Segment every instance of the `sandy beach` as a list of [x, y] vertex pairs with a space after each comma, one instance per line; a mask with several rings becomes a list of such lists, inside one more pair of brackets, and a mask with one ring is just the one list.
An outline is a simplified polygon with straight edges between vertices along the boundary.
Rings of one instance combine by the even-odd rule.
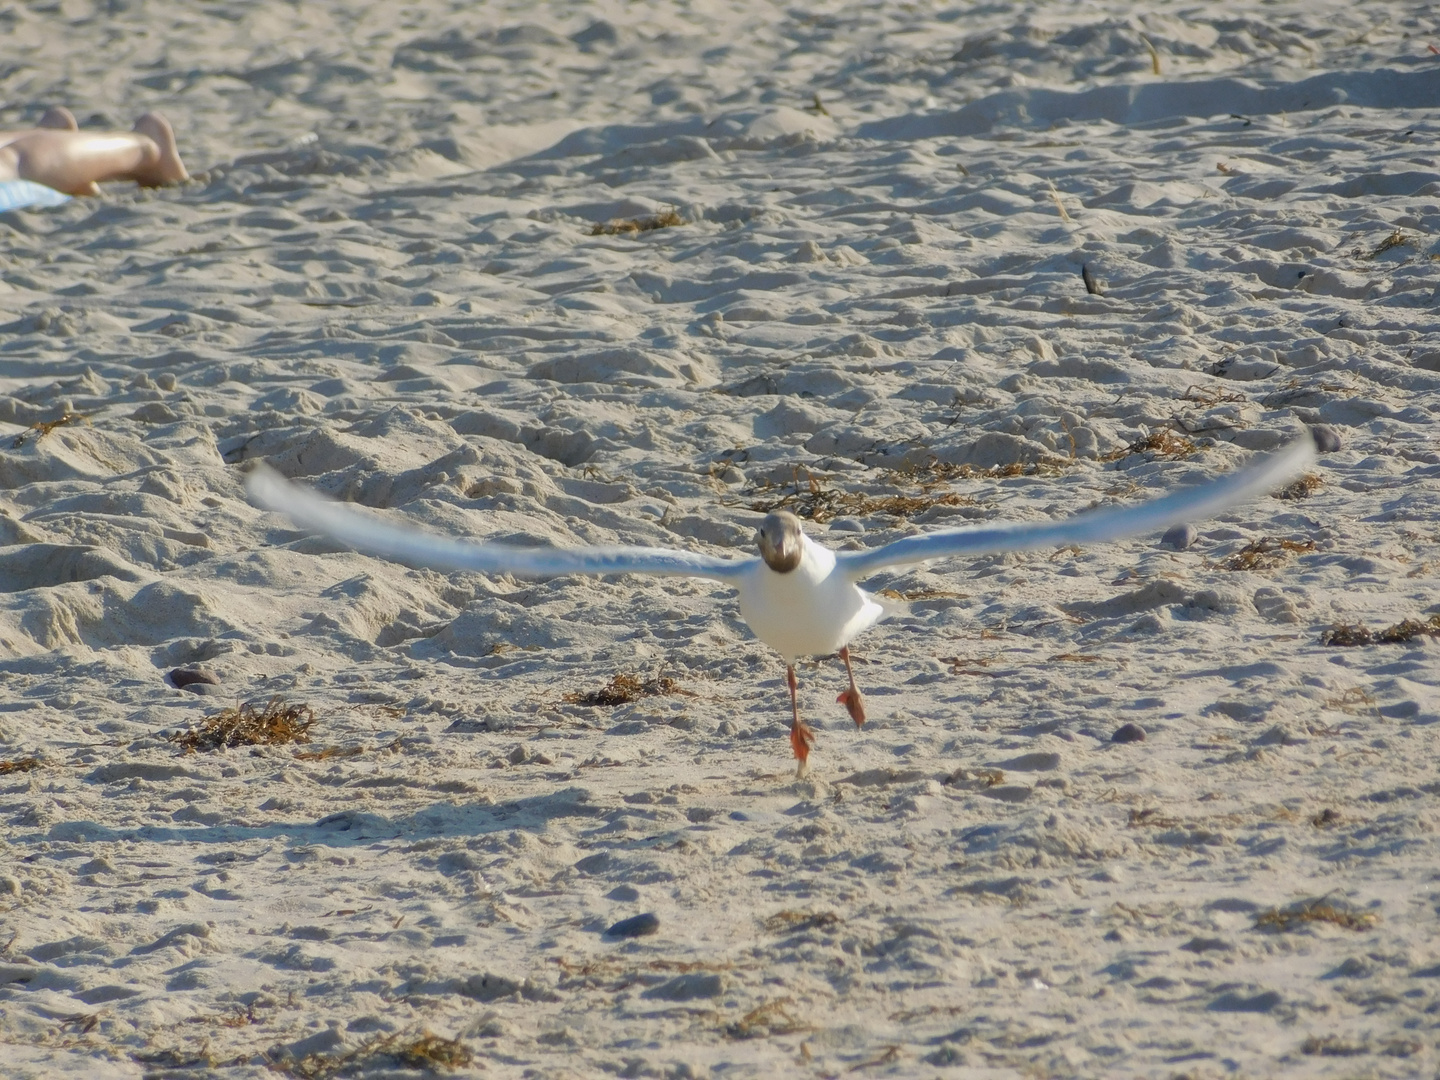
[[[22, 128], [62, 104], [88, 129], [123, 128], [152, 108], [172, 120], [191, 181], [0, 214], [0, 1070], [8, 1078], [515, 1077], [1416, 1077], [1440, 1068], [1440, 594], [1440, 25], [1424, 3], [989, 4], [526, 3], [64, 0], [3, 10], [0, 128]], [[818, 735], [807, 778], [794, 777], [783, 661], [748, 633], [730, 590], [714, 581], [625, 577], [536, 581], [408, 568], [345, 550], [247, 502], [243, 477], [257, 463], [416, 528], [513, 544], [643, 544], [748, 556], [763, 513], [788, 506], [824, 544], [856, 548], [971, 522], [1040, 521], [1144, 499], [1239, 467], [1316, 424], [1331, 445], [1301, 482], [1194, 527], [1187, 536], [940, 563], [871, 580], [898, 611], [851, 646], [871, 720], [858, 732], [836, 700], [845, 672], [833, 656], [801, 666], [800, 705]], [[293, 736], [218, 747], [207, 736], [227, 717]]]

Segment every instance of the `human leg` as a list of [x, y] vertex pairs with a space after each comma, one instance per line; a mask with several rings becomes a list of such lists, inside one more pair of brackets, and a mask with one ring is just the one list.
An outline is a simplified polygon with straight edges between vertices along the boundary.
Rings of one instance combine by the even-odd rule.
[[179, 156], [172, 129], [160, 114], [147, 113], [138, 120], [132, 133], [86, 133], [48, 128], [27, 132], [0, 148], [0, 179], [15, 178], [29, 180], [69, 194], [94, 194], [99, 182], [129, 180], [150, 187], [185, 179], [189, 176]]

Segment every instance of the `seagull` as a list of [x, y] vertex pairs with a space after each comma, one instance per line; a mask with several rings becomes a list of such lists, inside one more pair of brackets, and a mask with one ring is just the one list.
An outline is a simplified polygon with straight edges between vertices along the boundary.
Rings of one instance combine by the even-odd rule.
[[806, 536], [798, 517], [784, 509], [767, 514], [755, 534], [759, 557], [727, 558], [675, 549], [633, 546], [519, 547], [454, 539], [385, 520], [288, 481], [263, 463], [250, 471], [245, 485], [253, 503], [362, 552], [427, 568], [546, 578], [574, 575], [636, 574], [717, 579], [737, 590], [741, 615], [755, 636], [775, 650], [785, 662], [791, 709], [790, 740], [799, 775], [804, 775], [815, 735], [799, 716], [795, 664], [801, 657], [838, 655], [846, 669], [848, 688], [837, 697], [859, 729], [866, 719], [863, 699], [855, 681], [847, 645], [887, 615], [887, 609], [859, 584], [882, 569], [983, 554], [1108, 542], [1206, 518], [1272, 490], [1305, 469], [1315, 458], [1318, 438], [1311, 432], [1231, 474], [1136, 505], [1088, 511], [1062, 520], [987, 525], [916, 534], [869, 550], [835, 551]]

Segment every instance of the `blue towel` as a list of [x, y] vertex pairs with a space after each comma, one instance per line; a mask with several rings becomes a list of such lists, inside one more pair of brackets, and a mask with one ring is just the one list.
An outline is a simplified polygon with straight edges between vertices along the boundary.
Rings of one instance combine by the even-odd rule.
[[70, 196], [49, 187], [26, 180], [0, 181], [0, 212], [15, 209], [33, 207], [51, 207], [60, 205], [70, 200]]

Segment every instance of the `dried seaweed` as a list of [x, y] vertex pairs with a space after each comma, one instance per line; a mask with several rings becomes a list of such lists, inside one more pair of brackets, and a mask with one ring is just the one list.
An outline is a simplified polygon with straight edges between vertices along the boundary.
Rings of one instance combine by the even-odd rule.
[[854, 1073], [866, 1069], [884, 1066], [898, 1061], [903, 1054], [902, 1048], [898, 1045], [889, 1045], [879, 1056], [873, 1059], [857, 1063], [848, 1069], [847, 1073]]
[[1336, 624], [1330, 629], [1321, 633], [1319, 641], [1322, 646], [1341, 647], [1351, 647], [1375, 644], [1398, 644], [1407, 643], [1421, 637], [1440, 637], [1440, 613], [1423, 622], [1412, 619], [1407, 619], [1379, 631], [1372, 631], [1362, 624]]
[[1401, 231], [1397, 229], [1390, 234], [1375, 247], [1369, 254], [1363, 257], [1368, 260], [1372, 260], [1384, 253], [1396, 247], [1409, 245], [1413, 242]]
[[[803, 483], [797, 469], [794, 489], [773, 498], [756, 500], [749, 503], [749, 509], [763, 514], [783, 509], [809, 520], [822, 524], [839, 516], [881, 513], [902, 518], [940, 506], [958, 506], [977, 505], [975, 498], [952, 492], [935, 493], [925, 488], [918, 494], [904, 494], [870, 495], [828, 487], [808, 472]], [[773, 485], [756, 485], [751, 494], [773, 489]]]
[[644, 680], [635, 674], [623, 673], [614, 676], [607, 685], [597, 691], [586, 693], [572, 693], [565, 695], [563, 700], [567, 703], [596, 707], [615, 707], [648, 697], [681, 694], [693, 696], [690, 692], [683, 690], [678, 681], [670, 677], [658, 677]]
[[1152, 68], [1152, 74], [1156, 76], [1161, 75], [1162, 69], [1160, 55], [1157, 49], [1147, 36], [1143, 34], [1138, 34], [1139, 38], [1146, 48], [1150, 56]]
[[972, 791], [985, 790], [1003, 784], [1006, 778], [1004, 772], [999, 769], [980, 769], [971, 771], [962, 767], [956, 770], [943, 781], [944, 785]]
[[1058, 190], [1052, 182], [1047, 181], [1049, 192], [1056, 208], [1062, 220], [1069, 223], [1073, 220], [1064, 205]]
[[1326, 699], [1324, 703], [1326, 708], [1344, 712], [1353, 715], [1366, 715], [1375, 711], [1376, 699], [1359, 686], [1347, 688], [1340, 696]]
[[828, 929], [837, 925], [842, 921], [839, 915], [834, 912], [810, 912], [791, 910], [783, 910], [765, 919], [762, 924], [767, 933], [774, 934], [796, 933], [812, 929]]
[[803, 1023], [790, 1013], [786, 1006], [793, 1005], [793, 999], [786, 997], [761, 1004], [736, 1022], [727, 1025], [725, 1033], [729, 1038], [744, 1039], [804, 1033], [814, 1030], [813, 1026]]
[[355, 746], [343, 749], [336, 746], [331, 746], [317, 751], [297, 752], [295, 756], [297, 760], [314, 761], [322, 761], [337, 758], [345, 758], [357, 756], [365, 752], [365, 746]]
[[12, 773], [26, 772], [34, 770], [40, 767], [42, 763], [38, 757], [32, 756], [0, 761], [0, 775], [6, 775]]
[[1285, 487], [1274, 493], [1274, 497], [1281, 500], [1298, 500], [1308, 498], [1325, 485], [1323, 479], [1315, 473], [1306, 473]]
[[1225, 562], [1225, 568], [1234, 571], [1255, 571], [1271, 569], [1284, 563], [1292, 554], [1315, 551], [1314, 541], [1277, 540], [1272, 537], [1264, 537], [1248, 544]]
[[15, 437], [11, 445], [11, 449], [18, 449], [33, 437], [37, 441], [60, 427], [77, 423], [86, 419], [86, 414], [67, 412], [57, 419], [52, 421], [35, 423]]
[[1301, 901], [1286, 908], [1273, 908], [1256, 915], [1256, 928], [1281, 932], [1288, 931], [1309, 923], [1328, 922], [1346, 929], [1359, 931], [1371, 928], [1379, 920], [1372, 914], [1352, 911], [1335, 905], [1324, 899]]
[[688, 224], [673, 207], [662, 212], [650, 216], [627, 219], [613, 219], [607, 222], [595, 224], [590, 231], [590, 236], [630, 235]]
[[1145, 808], [1137, 810], [1132, 809], [1129, 814], [1127, 823], [1129, 827], [1168, 828], [1178, 827], [1182, 822], [1178, 819], [1164, 815], [1158, 808]]
[[1208, 407], [1212, 407], [1224, 403], [1243, 403], [1249, 400], [1244, 394], [1234, 391], [1211, 387], [1203, 387], [1197, 384], [1191, 384], [1180, 400], [1192, 402]]
[[1320, 634], [1319, 642], [1322, 646], [1343, 647], [1353, 647], [1373, 644], [1375, 639], [1371, 631], [1362, 624], [1348, 624], [1338, 623]]
[[883, 475], [884, 482], [899, 484], [907, 483], [917, 485], [923, 490], [928, 490], [940, 484], [961, 480], [986, 479], [1005, 479], [1026, 476], [1059, 476], [1063, 468], [1072, 464], [1069, 459], [1050, 458], [1028, 463], [1019, 462], [979, 469], [967, 464], [946, 463], [932, 457], [927, 462], [903, 466], [886, 471]]
[[271, 1069], [305, 1080], [321, 1080], [368, 1071], [371, 1066], [393, 1065], [432, 1072], [466, 1067], [474, 1061], [471, 1053], [460, 1041], [437, 1036], [426, 1029], [417, 1033], [399, 1032], [374, 1039], [352, 1051], [337, 1055], [311, 1054], [291, 1062], [279, 1061], [271, 1063]]
[[1336, 1035], [1311, 1036], [1301, 1045], [1301, 1053], [1308, 1055], [1331, 1056], [1358, 1056], [1373, 1053], [1367, 1044], [1349, 1042]]
[[169, 736], [170, 740], [190, 752], [216, 750], [230, 747], [310, 742], [308, 732], [315, 721], [314, 713], [308, 705], [288, 703], [276, 695], [260, 708], [253, 702], [246, 702], [237, 707], [228, 708], [201, 721], [199, 727]]
[[902, 602], [912, 602], [936, 599], [968, 599], [970, 594], [949, 590], [928, 588], [902, 591], [891, 589], [883, 589], [879, 591], [878, 595]]
[[1191, 456], [1198, 452], [1198, 448], [1194, 442], [1169, 429], [1162, 429], [1133, 442], [1124, 448], [1102, 456], [1100, 460], [1106, 462], [1112, 462], [1134, 454], [1152, 454], [1156, 460], [1180, 460]]
[[216, 1058], [206, 1046], [197, 1051], [188, 1051], [175, 1047], [160, 1050], [130, 1054], [132, 1060], [143, 1065], [157, 1066], [168, 1072], [162, 1073], [148, 1073], [145, 1075], [169, 1075], [168, 1070], [184, 1070], [188, 1072], [196, 1069], [213, 1070], [229, 1065], [239, 1065], [246, 1059], [242, 1059], [232, 1062], [226, 1062]]

